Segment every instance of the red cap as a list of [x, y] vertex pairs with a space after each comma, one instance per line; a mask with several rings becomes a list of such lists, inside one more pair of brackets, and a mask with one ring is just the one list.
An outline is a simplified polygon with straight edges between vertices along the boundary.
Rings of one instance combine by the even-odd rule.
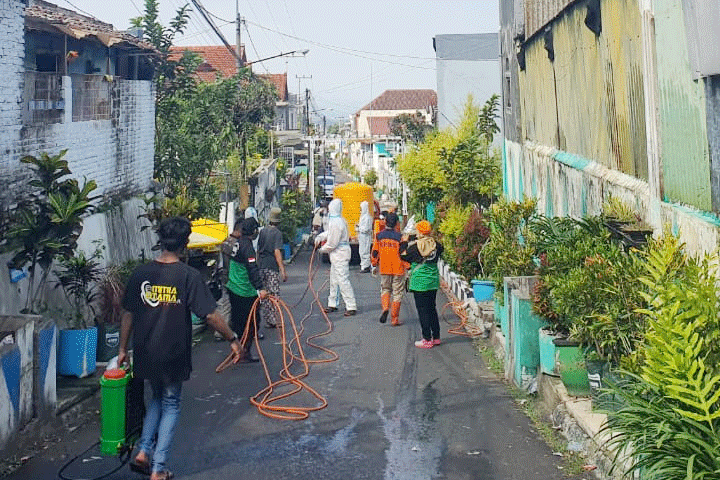
[[105, 379], [121, 379], [125, 377], [127, 372], [123, 369], [110, 369], [105, 371], [103, 375]]

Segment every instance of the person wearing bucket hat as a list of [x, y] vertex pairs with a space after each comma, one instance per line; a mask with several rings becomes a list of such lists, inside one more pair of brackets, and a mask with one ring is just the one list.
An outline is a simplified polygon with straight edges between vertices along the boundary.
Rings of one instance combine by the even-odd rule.
[[[281, 221], [281, 208], [273, 207], [270, 211], [268, 218], [269, 225], [260, 232], [258, 239], [258, 255], [261, 278], [265, 289], [270, 295], [279, 296], [280, 278], [285, 283], [288, 278], [283, 261], [283, 236], [278, 227]], [[268, 298], [261, 300], [260, 311], [261, 317], [266, 327], [274, 329], [277, 325], [277, 317], [274, 304]]]
[[443, 251], [443, 245], [431, 236], [432, 226], [426, 219], [416, 223], [417, 238], [409, 242], [402, 242], [400, 246], [400, 255], [401, 259], [411, 264], [409, 275], [408, 290], [413, 293], [423, 338], [415, 342], [415, 346], [419, 348], [430, 348], [440, 344], [440, 328], [436, 305], [436, 297], [439, 286], [439, 273], [437, 265], [438, 260]]

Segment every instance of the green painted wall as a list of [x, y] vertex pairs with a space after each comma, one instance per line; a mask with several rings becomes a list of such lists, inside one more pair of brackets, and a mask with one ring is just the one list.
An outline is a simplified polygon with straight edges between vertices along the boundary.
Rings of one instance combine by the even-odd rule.
[[710, 165], [706, 121], [706, 104], [704, 80], [693, 80], [689, 60], [681, 0], [654, 0], [657, 59], [658, 95], [663, 179], [663, 196], [666, 201], [686, 203], [704, 211], [712, 211], [710, 179]]

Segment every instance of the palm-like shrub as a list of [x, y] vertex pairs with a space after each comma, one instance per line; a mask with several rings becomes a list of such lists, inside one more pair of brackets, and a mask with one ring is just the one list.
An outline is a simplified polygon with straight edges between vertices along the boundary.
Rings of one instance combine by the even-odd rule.
[[[622, 468], [628, 476], [641, 469], [651, 478], [701, 480], [720, 478], [720, 377], [718, 363], [719, 308], [716, 291], [716, 260], [710, 257], [698, 262], [682, 252], [682, 244], [674, 237], [667, 234], [662, 240], [651, 242], [647, 256], [646, 273], [640, 279], [649, 290], [644, 294], [649, 306], [639, 311], [647, 317], [648, 326], [643, 345], [634, 359], [634, 374], [627, 373], [631, 381], [613, 389], [626, 405], [619, 412], [610, 414], [605, 429], [611, 434], [610, 445], [616, 448], [615, 468]], [[621, 457], [629, 452], [631, 456], [629, 463]]]

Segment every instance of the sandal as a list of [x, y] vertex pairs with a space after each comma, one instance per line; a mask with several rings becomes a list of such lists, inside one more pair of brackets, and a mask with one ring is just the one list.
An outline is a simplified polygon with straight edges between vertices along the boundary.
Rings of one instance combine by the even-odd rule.
[[151, 476], [151, 468], [149, 462], [139, 462], [134, 459], [129, 463], [131, 471], [147, 476]]
[[174, 474], [170, 471], [168, 470], [164, 470], [166, 471], [158, 472], [158, 476], [157, 479], [160, 480], [169, 480], [173, 478], [174, 478]]

